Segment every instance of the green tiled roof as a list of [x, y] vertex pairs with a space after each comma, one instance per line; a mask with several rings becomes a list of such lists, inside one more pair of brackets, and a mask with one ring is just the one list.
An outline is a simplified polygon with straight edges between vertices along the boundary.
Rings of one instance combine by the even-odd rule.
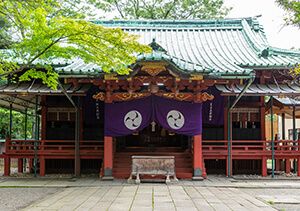
[[[281, 49], [270, 46], [267, 41], [262, 27], [259, 23], [256, 18], [243, 18], [241, 19], [207, 20], [184, 20], [180, 21], [160, 20], [126, 20], [104, 21], [93, 21], [94, 23], [109, 27], [119, 27], [129, 33], [139, 35], [139, 42], [145, 44], [150, 44], [154, 40], [163, 50], [160, 49], [150, 54], [140, 55], [136, 58], [140, 61], [166, 60], [174, 65], [183, 72], [190, 73], [201, 73], [210, 75], [216, 77], [240, 77], [250, 75], [253, 69], [267, 69], [265, 68], [281, 69], [290, 68], [300, 63], [300, 52]], [[101, 73], [101, 69], [97, 66], [92, 64], [85, 64], [79, 60], [68, 66], [59, 69], [61, 74], [82, 75], [93, 75]]]

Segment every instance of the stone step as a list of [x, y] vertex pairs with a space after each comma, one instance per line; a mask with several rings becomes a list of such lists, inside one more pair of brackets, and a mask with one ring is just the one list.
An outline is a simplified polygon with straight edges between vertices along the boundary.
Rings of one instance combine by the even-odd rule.
[[[149, 148], [141, 147], [133, 147], [122, 150], [122, 152], [117, 152], [114, 154], [113, 173], [115, 178], [125, 179], [130, 176], [131, 168], [131, 163], [132, 161], [131, 156], [175, 156], [175, 169], [177, 177], [183, 179], [192, 178], [193, 165], [192, 164], [192, 155], [190, 152], [184, 151], [179, 147], [174, 147], [156, 148], [149, 151]], [[149, 174], [150, 178], [151, 180], [151, 176]]]
[[[113, 177], [117, 179], [128, 179], [130, 175], [130, 173], [124, 172], [113, 172]], [[177, 172], [176, 175], [177, 178], [180, 179], [191, 179], [193, 175], [191, 172]], [[146, 179], [150, 178], [154, 178], [153, 177], [149, 175], [144, 175], [146, 176], [142, 176], [142, 178], [146, 178]], [[163, 178], [165, 177], [161, 176], [159, 177]]]

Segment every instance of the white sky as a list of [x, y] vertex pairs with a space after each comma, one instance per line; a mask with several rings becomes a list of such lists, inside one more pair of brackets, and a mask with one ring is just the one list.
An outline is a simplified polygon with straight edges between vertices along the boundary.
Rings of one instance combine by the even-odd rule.
[[293, 27], [289, 26], [284, 26], [284, 18], [285, 14], [284, 10], [279, 7], [275, 2], [275, 0], [224, 0], [226, 6], [231, 6], [233, 8], [227, 17], [230, 18], [248, 17], [252, 17], [258, 15], [263, 15], [257, 20], [263, 25], [268, 40], [270, 44], [275, 47], [288, 48], [296, 48], [300, 49], [300, 28]]

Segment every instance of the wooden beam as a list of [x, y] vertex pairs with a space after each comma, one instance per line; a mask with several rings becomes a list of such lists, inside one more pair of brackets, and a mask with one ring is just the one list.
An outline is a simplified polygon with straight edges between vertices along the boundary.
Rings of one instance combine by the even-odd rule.
[[286, 139], [285, 128], [285, 113], [282, 113], [282, 140], [285, 140]]
[[75, 117], [75, 170], [74, 168], [76, 177], [80, 177], [81, 172], [80, 161], [80, 124], [81, 126], [80, 119], [81, 115], [80, 114], [80, 106], [81, 104], [80, 97], [78, 97], [77, 101]]
[[214, 96], [209, 94], [205, 92], [201, 93], [202, 92], [196, 93], [192, 93], [184, 92], [186, 93], [160, 92], [155, 93], [147, 92], [140, 92], [132, 93], [122, 92], [120, 93], [100, 92], [96, 94], [92, 97], [96, 100], [105, 101], [106, 103], [119, 102], [126, 101], [143, 98], [147, 97], [153, 94], [154, 95], [162, 97], [176, 100], [181, 101], [200, 103], [207, 101], [213, 100]]
[[47, 113], [46, 100], [46, 96], [42, 96], [41, 99], [41, 107], [42, 105], [41, 112], [41, 119], [42, 117], [41, 126], [41, 139], [44, 140], [46, 139], [47, 122]]

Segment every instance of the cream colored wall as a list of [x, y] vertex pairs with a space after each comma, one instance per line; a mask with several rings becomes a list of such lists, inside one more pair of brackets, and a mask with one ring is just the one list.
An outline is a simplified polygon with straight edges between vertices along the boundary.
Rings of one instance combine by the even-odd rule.
[[[288, 137], [288, 131], [289, 129], [293, 129], [293, 123], [292, 119], [285, 119], [285, 138], [287, 141]], [[280, 136], [281, 138], [282, 130], [282, 119], [280, 115], [278, 121], [278, 127]], [[296, 128], [300, 128], [300, 119], [296, 119]]]

